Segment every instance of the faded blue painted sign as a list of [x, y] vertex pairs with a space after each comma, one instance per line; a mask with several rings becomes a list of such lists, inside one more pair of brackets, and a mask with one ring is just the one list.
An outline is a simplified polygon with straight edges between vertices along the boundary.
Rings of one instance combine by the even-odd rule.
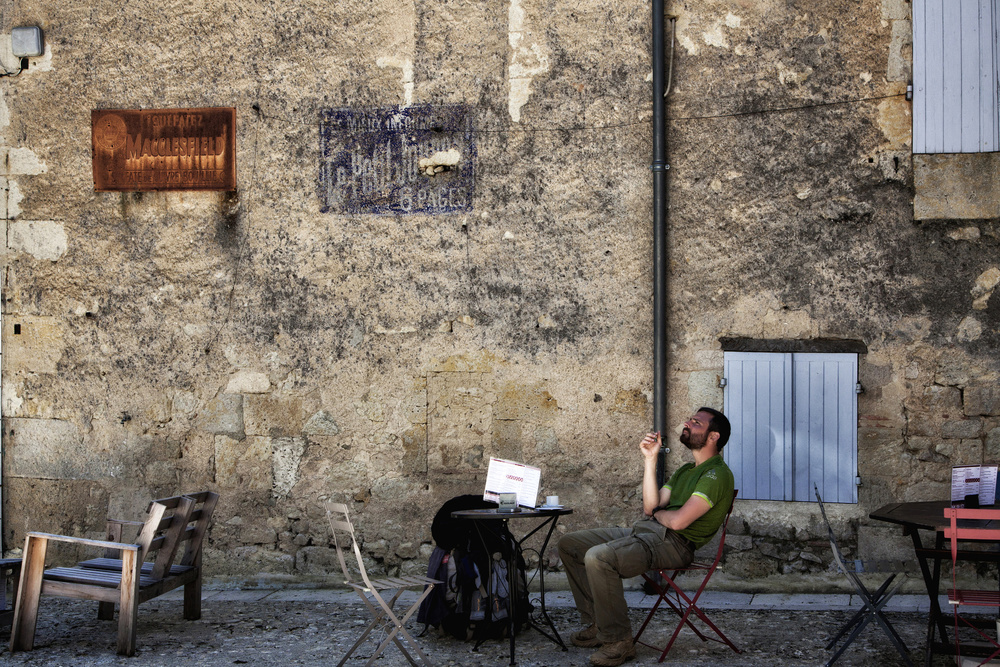
[[437, 214], [472, 210], [476, 149], [472, 117], [466, 105], [420, 105], [372, 109], [330, 109], [322, 111], [320, 121], [320, 163], [318, 188], [322, 212], [394, 214], [423, 213]]

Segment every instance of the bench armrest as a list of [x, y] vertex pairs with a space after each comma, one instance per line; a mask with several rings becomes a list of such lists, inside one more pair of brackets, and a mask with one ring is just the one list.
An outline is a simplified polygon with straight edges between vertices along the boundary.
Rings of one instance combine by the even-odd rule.
[[39, 539], [49, 541], [56, 541], [73, 543], [118, 550], [121, 551], [138, 551], [140, 547], [136, 544], [132, 544], [109, 541], [67, 536], [37, 532], [28, 532], [26, 538], [29, 539]]

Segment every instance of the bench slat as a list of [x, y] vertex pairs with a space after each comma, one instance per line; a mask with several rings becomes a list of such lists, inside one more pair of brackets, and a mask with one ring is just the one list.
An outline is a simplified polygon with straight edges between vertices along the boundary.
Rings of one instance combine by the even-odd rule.
[[[72, 567], [59, 567], [44, 571], [45, 579], [106, 587], [117, 588], [121, 579], [121, 571], [116, 572], [108, 570], [91, 569]], [[160, 581], [150, 576], [140, 574], [140, 587], [150, 586]]]
[[[121, 571], [122, 563], [120, 559], [106, 558], [94, 558], [77, 564], [78, 567], [101, 570]], [[192, 569], [190, 566], [176, 565], [172, 565], [169, 574], [173, 576], [181, 574]], [[142, 565], [142, 573], [147, 575], [152, 572], [153, 566], [153, 562], [144, 562]]]

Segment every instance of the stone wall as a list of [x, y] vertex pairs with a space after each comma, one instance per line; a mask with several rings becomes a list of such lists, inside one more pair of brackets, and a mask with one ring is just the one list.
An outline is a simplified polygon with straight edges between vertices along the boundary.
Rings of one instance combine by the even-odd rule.
[[[650, 8], [642, 3], [574, 2], [252, 2], [3, 1], [3, 34], [15, 25], [41, 25], [47, 53], [0, 84], [0, 132], [6, 237], [3, 292], [3, 547], [16, 551], [27, 529], [99, 536], [105, 515], [136, 519], [150, 498], [207, 487], [222, 493], [206, 561], [215, 577], [311, 579], [332, 570], [323, 502], [348, 500], [356, 510], [368, 556], [387, 572], [421, 569], [431, 546], [430, 518], [444, 499], [481, 489], [490, 455], [540, 465], [544, 488], [577, 509], [560, 529], [631, 520], [637, 513], [640, 466], [635, 444], [652, 422]], [[1000, 411], [991, 388], [997, 373], [997, 221], [913, 223], [908, 103], [909, 5], [901, 0], [714, 0], [667, 3], [677, 20], [668, 134], [670, 168], [670, 421], [679, 422], [701, 404], [721, 405], [722, 337], [862, 340], [859, 446], [861, 501], [833, 512], [851, 535], [896, 536], [863, 518], [885, 500], [941, 497], [951, 464], [996, 460]], [[412, 105], [465, 109], [471, 135], [450, 136], [459, 174], [475, 173], [471, 201], [453, 198], [433, 213], [344, 212], [321, 179], [322, 141], [362, 141], [351, 129], [325, 134], [320, 118], [331, 110], [407, 109]], [[91, 171], [90, 110], [233, 107], [237, 108], [237, 191], [95, 193]], [[812, 505], [740, 501], [736, 511], [730, 568], [741, 576], [823, 572], [830, 562]], [[8, 71], [18, 66], [4, 47], [0, 55]], [[360, 180], [377, 167], [356, 162]]]

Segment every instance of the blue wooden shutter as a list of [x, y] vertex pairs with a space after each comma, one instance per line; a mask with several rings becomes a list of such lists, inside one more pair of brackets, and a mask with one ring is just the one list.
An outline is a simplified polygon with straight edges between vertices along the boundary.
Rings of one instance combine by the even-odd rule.
[[792, 500], [809, 501], [814, 498], [813, 483], [817, 484], [825, 501], [853, 503], [857, 501], [857, 356], [853, 354], [794, 354], [793, 359], [793, 388], [794, 436], [793, 440], [794, 478]]
[[726, 381], [724, 410], [733, 426], [732, 437], [723, 454], [733, 472], [742, 499], [811, 501], [813, 483], [817, 483], [824, 498], [830, 502], [857, 502], [857, 354], [761, 353], [725, 352], [724, 368]]
[[724, 457], [734, 474], [740, 498], [780, 500], [788, 498], [792, 472], [791, 446], [792, 438], [791, 354], [725, 352], [724, 368], [726, 380], [724, 410], [732, 425], [731, 443], [724, 448]]
[[998, 55], [997, 0], [912, 0], [913, 44], [913, 153], [949, 153], [994, 152], [1000, 150], [1000, 113], [998, 73]]

